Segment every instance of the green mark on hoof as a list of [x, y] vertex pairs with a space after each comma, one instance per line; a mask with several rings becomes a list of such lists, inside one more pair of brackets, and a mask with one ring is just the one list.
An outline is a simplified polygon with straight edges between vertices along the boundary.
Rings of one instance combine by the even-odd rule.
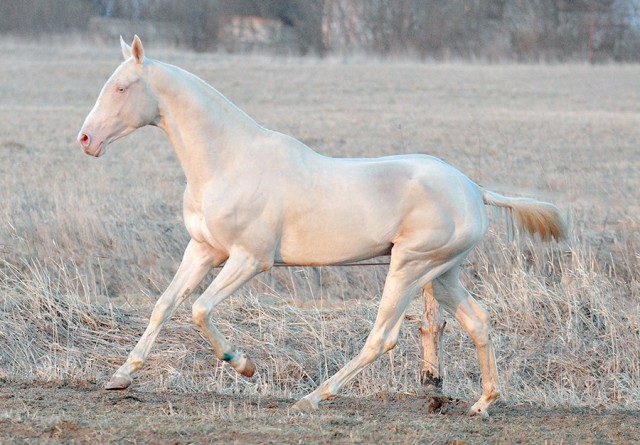
[[222, 358], [224, 361], [231, 362], [232, 359], [233, 361], [234, 355], [229, 353], [228, 353], [224, 353]]

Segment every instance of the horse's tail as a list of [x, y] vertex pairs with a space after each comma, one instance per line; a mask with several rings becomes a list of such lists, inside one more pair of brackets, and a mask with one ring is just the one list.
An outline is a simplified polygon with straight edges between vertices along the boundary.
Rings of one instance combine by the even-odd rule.
[[566, 236], [567, 228], [565, 221], [558, 208], [552, 204], [527, 198], [518, 198], [506, 197], [494, 192], [487, 190], [481, 188], [483, 199], [485, 204], [508, 209], [511, 227], [514, 222], [520, 228], [524, 229], [532, 236], [537, 233], [542, 240], [548, 240], [552, 238], [559, 240]]

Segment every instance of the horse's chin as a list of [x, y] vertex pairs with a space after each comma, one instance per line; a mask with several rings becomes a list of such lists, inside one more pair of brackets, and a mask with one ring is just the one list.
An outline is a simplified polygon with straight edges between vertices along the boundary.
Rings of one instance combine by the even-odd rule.
[[103, 156], [106, 152], [107, 142], [103, 141], [93, 150], [89, 150], [89, 149], [85, 150], [86, 154], [87, 154], [96, 158]]

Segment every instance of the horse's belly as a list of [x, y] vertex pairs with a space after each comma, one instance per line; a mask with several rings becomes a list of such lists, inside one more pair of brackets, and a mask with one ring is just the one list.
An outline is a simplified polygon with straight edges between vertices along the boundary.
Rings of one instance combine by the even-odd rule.
[[371, 258], [389, 253], [392, 241], [397, 233], [397, 222], [391, 221], [385, 221], [362, 212], [350, 212], [329, 211], [320, 213], [311, 212], [284, 225], [277, 260], [290, 264], [303, 264], [316, 265], [341, 263], [361, 260]]
[[276, 262], [287, 264], [317, 266], [324, 265], [339, 264], [363, 260], [389, 254], [391, 249], [391, 243], [353, 242], [356, 240], [350, 240], [346, 241], [334, 238], [328, 239], [320, 235], [310, 237], [300, 242], [283, 244], [276, 256]]

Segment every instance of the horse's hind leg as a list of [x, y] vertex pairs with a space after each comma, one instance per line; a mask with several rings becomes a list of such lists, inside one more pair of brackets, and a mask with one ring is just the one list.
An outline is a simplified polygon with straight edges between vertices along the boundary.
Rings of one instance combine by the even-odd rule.
[[368, 336], [364, 346], [357, 356], [350, 361], [334, 375], [322, 384], [314, 391], [300, 400], [293, 406], [293, 410], [310, 411], [318, 408], [319, 402], [329, 399], [337, 394], [340, 389], [363, 369], [387, 351], [393, 348], [396, 344], [404, 313], [412, 296], [412, 289], [398, 279], [389, 276], [386, 282], [382, 299], [374, 326]]
[[443, 367], [441, 354], [442, 348], [442, 335], [444, 330], [445, 324], [441, 308], [434, 297], [432, 284], [430, 283], [423, 287], [424, 310], [420, 326], [423, 355], [423, 365], [420, 376], [420, 380], [422, 384], [431, 389], [442, 390], [442, 369]]
[[[341, 388], [358, 374], [364, 368], [396, 345], [404, 314], [412, 298], [419, 287], [439, 274], [454, 263], [442, 264], [435, 268], [426, 258], [408, 260], [400, 258], [401, 254], [392, 254], [391, 263], [374, 325], [360, 353], [314, 391], [296, 403], [293, 408], [302, 411], [310, 411], [316, 409], [321, 401], [329, 399], [338, 393]], [[425, 270], [430, 272], [425, 276]]]
[[447, 311], [452, 314], [470, 336], [476, 347], [483, 381], [483, 392], [479, 400], [471, 408], [468, 414], [487, 416], [487, 410], [493, 401], [499, 397], [497, 370], [494, 351], [489, 336], [489, 316], [487, 312], [469, 293], [463, 286], [459, 279], [460, 267], [454, 267], [435, 279], [433, 283], [434, 295]]

